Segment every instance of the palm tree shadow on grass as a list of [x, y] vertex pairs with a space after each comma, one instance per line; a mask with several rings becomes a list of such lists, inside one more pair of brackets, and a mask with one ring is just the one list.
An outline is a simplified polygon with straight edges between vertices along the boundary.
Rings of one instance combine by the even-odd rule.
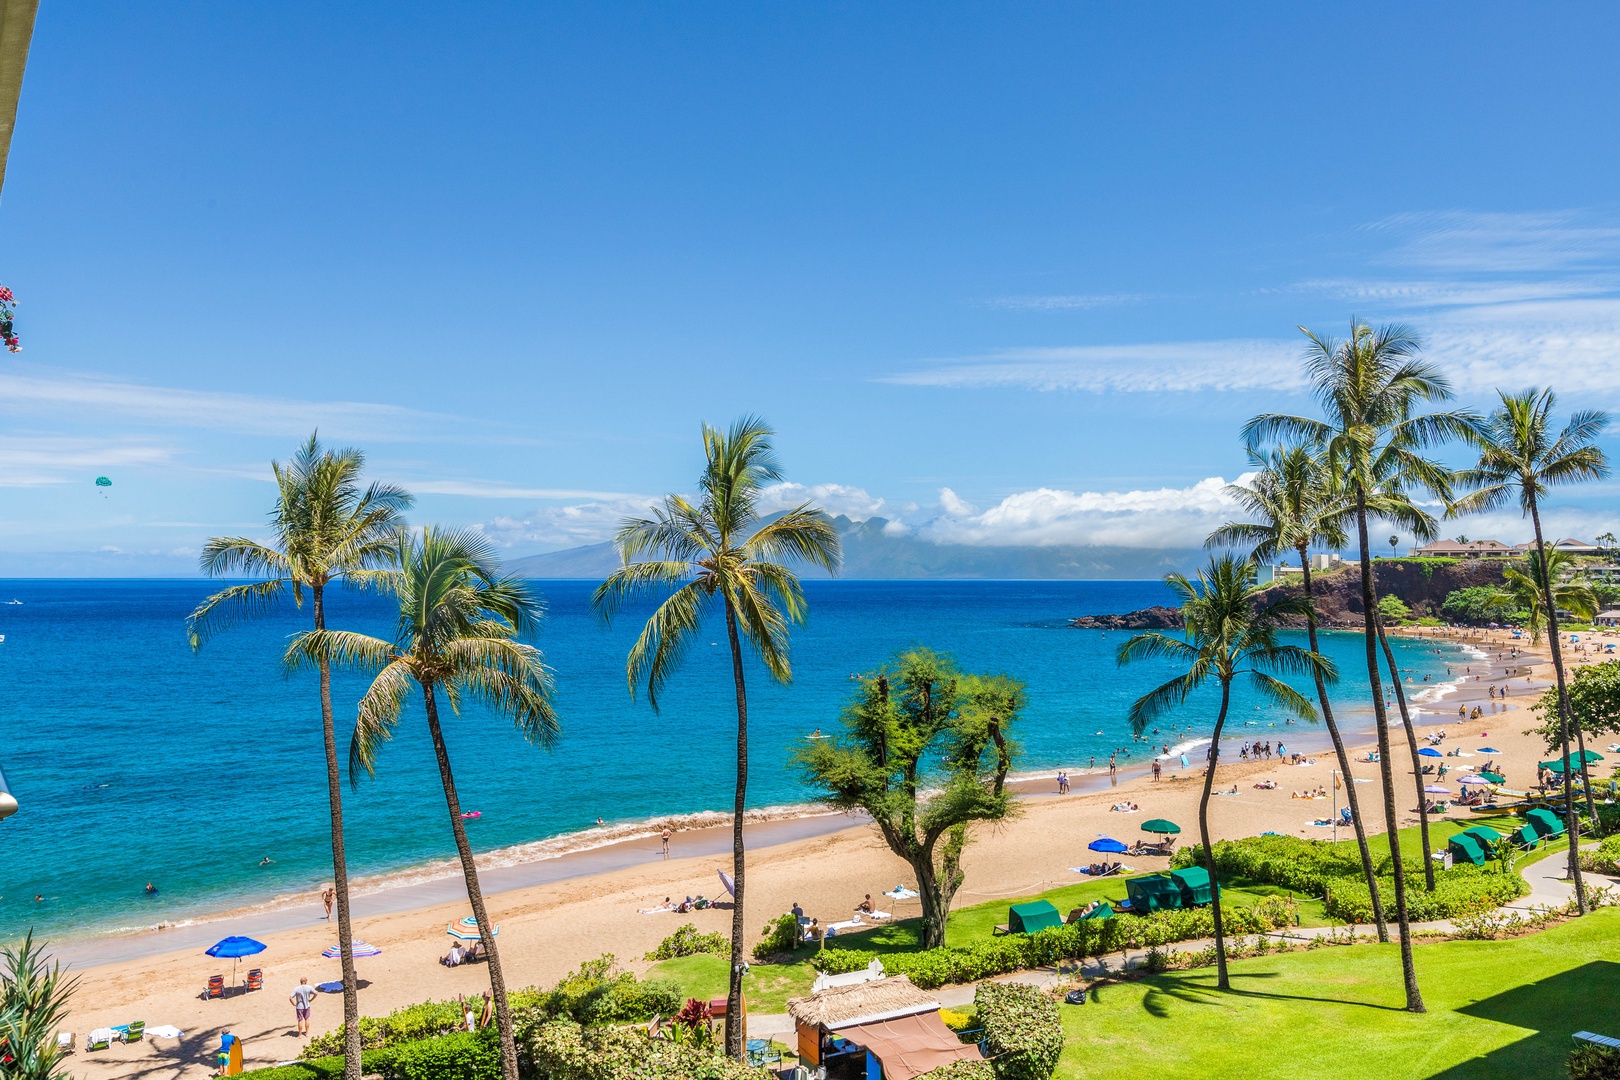
[[1195, 1005], [1216, 1005], [1236, 999], [1292, 1000], [1344, 1005], [1381, 1011], [1404, 1012], [1403, 1007], [1321, 996], [1274, 993], [1241, 987], [1240, 981], [1274, 979], [1281, 975], [1275, 972], [1232, 972], [1230, 977], [1233, 984], [1230, 990], [1220, 991], [1212, 984], [1206, 985], [1203, 979], [1204, 969], [1200, 969], [1197, 976], [1187, 973], [1152, 977], [1142, 1003], [1143, 1010], [1158, 1019], [1170, 1019], [1169, 1005], [1172, 1000]]

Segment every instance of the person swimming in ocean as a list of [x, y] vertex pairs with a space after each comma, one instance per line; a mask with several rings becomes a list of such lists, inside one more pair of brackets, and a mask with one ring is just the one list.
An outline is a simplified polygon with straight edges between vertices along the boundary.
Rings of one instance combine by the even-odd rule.
[[157, 895], [158, 890], [154, 883], [149, 881], [144, 888], [145, 892], [150, 895]]
[[264, 866], [272, 864], [275, 861], [267, 855], [260, 861], [259, 866]]

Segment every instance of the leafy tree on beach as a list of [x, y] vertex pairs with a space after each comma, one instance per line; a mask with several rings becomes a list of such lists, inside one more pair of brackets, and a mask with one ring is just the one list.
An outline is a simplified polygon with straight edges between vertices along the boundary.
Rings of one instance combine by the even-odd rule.
[[[203, 601], [187, 619], [191, 648], [200, 649], [211, 637], [242, 619], [273, 611], [288, 595], [300, 609], [308, 591], [315, 630], [325, 630], [326, 589], [336, 584], [365, 587], [375, 584], [379, 573], [395, 565], [397, 533], [413, 500], [402, 488], [384, 484], [360, 485], [365, 456], [358, 449], [326, 450], [313, 434], [288, 463], [271, 462], [278, 497], [271, 515], [271, 540], [265, 543], [242, 537], [213, 537], [204, 546], [200, 565], [209, 576], [249, 575], [262, 580], [226, 588]], [[329, 663], [317, 664], [323, 746], [326, 756], [330, 827], [345, 1020], [344, 1080], [359, 1080], [361, 1047], [349, 893], [344, 844], [340, 769], [336, 748]]]
[[498, 948], [484, 902], [439, 715], [440, 691], [455, 713], [468, 698], [512, 719], [521, 735], [536, 746], [551, 747], [559, 729], [552, 705], [552, 677], [539, 650], [519, 639], [537, 627], [544, 609], [525, 581], [499, 575], [490, 543], [481, 534], [427, 528], [419, 535], [402, 534], [396, 539], [395, 570], [387, 574], [386, 587], [398, 600], [397, 630], [392, 641], [347, 631], [317, 630], [297, 635], [288, 646], [287, 663], [293, 667], [335, 665], [377, 672], [360, 703], [350, 749], [350, 778], [374, 771], [378, 750], [391, 736], [411, 695], [420, 694], [469, 900], [487, 955], [501, 1050], [503, 1080], [517, 1080], [518, 1070], [513, 1025]]
[[1589, 619], [1598, 612], [1597, 594], [1590, 582], [1578, 578], [1564, 580], [1572, 569], [1573, 557], [1566, 552], [1551, 550], [1546, 552], [1546, 573], [1541, 568], [1542, 552], [1533, 550], [1527, 554], [1525, 569], [1514, 566], [1505, 567], [1503, 574], [1507, 592], [1512, 598], [1515, 609], [1525, 613], [1525, 628], [1530, 632], [1532, 645], [1539, 645], [1548, 622], [1548, 608], [1543, 589], [1543, 577], [1552, 581], [1552, 598], [1558, 610], [1566, 611], [1580, 619]]
[[[1366, 661], [1379, 746], [1387, 836], [1393, 866], [1401, 866], [1398, 815], [1379, 657], [1376, 589], [1373, 577], [1369, 524], [1374, 517], [1392, 520], [1377, 504], [1377, 494], [1391, 482], [1449, 501], [1452, 493], [1451, 472], [1422, 453], [1435, 444], [1472, 435], [1478, 419], [1466, 411], [1419, 413], [1422, 404], [1450, 398], [1449, 382], [1431, 364], [1416, 358], [1420, 345], [1412, 333], [1400, 325], [1377, 328], [1353, 320], [1349, 338], [1340, 342], [1302, 329], [1311, 344], [1306, 356], [1306, 374], [1325, 419], [1275, 413], [1258, 415], [1245, 425], [1243, 435], [1252, 448], [1274, 440], [1303, 441], [1317, 448], [1354, 506], [1359, 556]], [[1396, 873], [1394, 885], [1406, 1005], [1413, 1012], [1425, 1011], [1413, 960], [1404, 874]]]
[[1200, 837], [1212, 883], [1212, 906], [1219, 988], [1229, 989], [1221, 903], [1208, 820], [1208, 810], [1233, 683], [1241, 677], [1270, 702], [1301, 718], [1315, 720], [1315, 709], [1305, 697], [1275, 675], [1319, 675], [1326, 683], [1338, 679], [1333, 663], [1314, 651], [1279, 643], [1278, 633], [1284, 617], [1305, 615], [1309, 603], [1300, 597], [1264, 602], [1261, 588], [1254, 584], [1254, 563], [1227, 555], [1216, 558], [1199, 574], [1196, 584], [1178, 573], [1167, 576], [1164, 581], [1180, 598], [1186, 636], [1177, 638], [1160, 632], [1141, 632], [1120, 645], [1117, 664], [1167, 660], [1186, 666], [1186, 672], [1138, 698], [1127, 715], [1134, 732], [1139, 736], [1163, 714], [1186, 703], [1195, 691], [1213, 681], [1219, 685], [1220, 695], [1199, 809]]
[[824, 801], [837, 809], [867, 811], [891, 850], [906, 861], [916, 875], [923, 908], [923, 948], [942, 947], [951, 900], [965, 878], [959, 861], [973, 823], [1006, 820], [1017, 808], [1004, 784], [1016, 754], [1007, 734], [1025, 705], [1025, 685], [1009, 677], [962, 675], [950, 659], [923, 648], [905, 652], [874, 675], [864, 676], [842, 719], [846, 734], [839, 739], [809, 739], [794, 755], [810, 784], [825, 791]]
[[1507, 617], [1519, 607], [1514, 595], [1499, 586], [1472, 586], [1448, 592], [1442, 604], [1441, 613], [1451, 619], [1464, 623], [1477, 625], [1501, 620]]
[[[1320, 653], [1309, 551], [1314, 544], [1339, 549], [1347, 543], [1345, 527], [1353, 508], [1339, 490], [1321, 457], [1306, 446], [1297, 444], [1276, 449], [1251, 461], [1262, 467], [1247, 484], [1228, 485], [1224, 492], [1248, 514], [1250, 521], [1227, 523], [1208, 537], [1206, 547], [1250, 547], [1250, 559], [1258, 563], [1293, 552], [1300, 562], [1310, 652]], [[1361, 812], [1348, 750], [1333, 715], [1326, 682], [1320, 670], [1312, 669], [1318, 701], [1345, 783], [1347, 800], [1380, 941], [1388, 941], [1388, 930]]]
[[[1567, 680], [1558, 633], [1558, 588], [1554, 581], [1554, 554], [1547, 549], [1539, 510], [1550, 486], [1600, 479], [1608, 475], [1607, 457], [1595, 442], [1609, 421], [1605, 412], [1587, 410], [1575, 413], [1563, 429], [1555, 432], [1552, 419], [1557, 397], [1551, 389], [1530, 389], [1517, 394], [1499, 393], [1500, 403], [1471, 439], [1479, 454], [1478, 463], [1461, 478], [1473, 492], [1455, 504], [1454, 514], [1489, 511], [1515, 499], [1533, 524], [1536, 560], [1531, 563], [1531, 575], [1540, 592], [1540, 605], [1546, 618], [1558, 702], [1562, 754], [1567, 763], [1570, 751], [1570, 719]], [[1577, 858], [1576, 818], [1571, 779], [1568, 768], [1564, 774], [1565, 817], [1569, 836], [1568, 866], [1576, 888], [1578, 909], [1583, 916], [1590, 909]], [[1584, 740], [1577, 726], [1576, 736], [1584, 752]]]
[[632, 697], [644, 681], [650, 705], [657, 709], [662, 690], [699, 634], [705, 614], [718, 602], [723, 611], [730, 650], [737, 722], [733, 828], [734, 899], [726, 1036], [726, 1054], [739, 1060], [744, 1057], [745, 1034], [741, 1016], [742, 977], [745, 969], [745, 858], [743, 828], [748, 770], [747, 715], [743, 639], [777, 682], [790, 682], [789, 627], [804, 620], [808, 609], [793, 564], [808, 564], [834, 572], [841, 561], [839, 534], [826, 514], [808, 502], [769, 517], [762, 506], [765, 485], [781, 480], [769, 428], [758, 418], [745, 417], [723, 432], [704, 424], [702, 435], [706, 459], [695, 504], [683, 495], [669, 494], [646, 517], [625, 520], [615, 541], [623, 564], [593, 593], [593, 604], [606, 622], [628, 601], [663, 596], [627, 656], [626, 675]]

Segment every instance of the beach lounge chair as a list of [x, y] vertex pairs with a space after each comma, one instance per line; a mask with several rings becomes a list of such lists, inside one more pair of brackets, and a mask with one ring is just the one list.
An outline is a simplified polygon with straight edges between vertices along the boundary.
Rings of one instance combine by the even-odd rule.
[[261, 990], [263, 986], [263, 974], [262, 969], [254, 968], [248, 971], [246, 978], [246, 986], [248, 991], [254, 991]]
[[70, 1054], [76, 1052], [76, 1034], [68, 1032], [63, 1032], [57, 1034], [57, 1050], [59, 1055]]
[[127, 1044], [142, 1040], [146, 1026], [144, 1021], [136, 1021], [126, 1025], [122, 1033], [122, 1041]]
[[112, 1040], [112, 1033], [110, 1028], [93, 1029], [87, 1037], [86, 1051], [105, 1050], [109, 1048]]
[[225, 987], [223, 975], [217, 975], [209, 978], [205, 994], [205, 998], [223, 998], [225, 995]]

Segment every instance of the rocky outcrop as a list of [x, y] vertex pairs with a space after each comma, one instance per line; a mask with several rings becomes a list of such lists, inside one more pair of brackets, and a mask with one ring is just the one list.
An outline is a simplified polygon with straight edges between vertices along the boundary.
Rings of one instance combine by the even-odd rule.
[[1106, 615], [1084, 616], [1071, 620], [1069, 626], [1077, 628], [1120, 629], [1128, 630], [1179, 629], [1184, 625], [1180, 609], [1164, 606], [1154, 606], [1121, 615]]

